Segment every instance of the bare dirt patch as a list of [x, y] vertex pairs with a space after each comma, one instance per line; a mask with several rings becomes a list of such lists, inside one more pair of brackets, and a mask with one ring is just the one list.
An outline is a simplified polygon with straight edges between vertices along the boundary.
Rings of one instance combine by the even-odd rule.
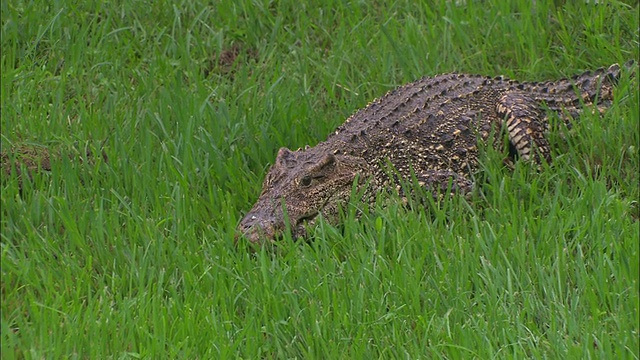
[[258, 55], [256, 50], [248, 47], [240, 43], [234, 43], [229, 47], [224, 49], [218, 54], [214, 54], [206, 64], [203, 70], [204, 76], [207, 77], [212, 74], [215, 73], [222, 75], [234, 75], [236, 64], [240, 61], [256, 60]]

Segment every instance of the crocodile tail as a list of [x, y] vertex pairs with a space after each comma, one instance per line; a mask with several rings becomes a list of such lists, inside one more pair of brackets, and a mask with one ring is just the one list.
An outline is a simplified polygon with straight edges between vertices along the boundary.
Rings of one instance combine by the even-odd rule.
[[613, 85], [617, 85], [618, 82], [623, 71], [628, 72], [632, 77], [635, 76], [635, 72], [637, 67], [634, 59], [628, 61], [621, 66], [616, 63], [608, 67], [603, 73], [603, 80], [608, 82]]

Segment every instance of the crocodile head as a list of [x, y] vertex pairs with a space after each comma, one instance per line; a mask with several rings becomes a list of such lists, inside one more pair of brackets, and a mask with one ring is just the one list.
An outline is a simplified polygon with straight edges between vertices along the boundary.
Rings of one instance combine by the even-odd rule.
[[252, 209], [247, 213], [238, 226], [238, 233], [253, 243], [259, 243], [265, 241], [275, 241], [285, 229], [287, 221], [294, 238], [306, 236], [305, 225], [313, 224], [321, 213], [326, 219], [333, 220], [337, 218], [339, 206], [350, 198], [354, 179], [366, 170], [365, 162], [360, 158], [346, 155], [337, 155], [332, 152], [317, 147], [303, 150], [292, 151], [286, 148], [280, 148], [275, 163], [270, 169], [264, 181], [262, 192]]

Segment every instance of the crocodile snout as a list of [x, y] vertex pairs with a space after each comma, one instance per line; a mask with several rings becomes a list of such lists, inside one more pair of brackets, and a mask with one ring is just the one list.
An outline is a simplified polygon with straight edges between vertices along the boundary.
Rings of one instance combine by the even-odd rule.
[[267, 240], [271, 241], [275, 238], [276, 232], [276, 227], [274, 222], [264, 218], [253, 212], [249, 212], [241, 221], [237, 227], [236, 244], [241, 236], [255, 244]]

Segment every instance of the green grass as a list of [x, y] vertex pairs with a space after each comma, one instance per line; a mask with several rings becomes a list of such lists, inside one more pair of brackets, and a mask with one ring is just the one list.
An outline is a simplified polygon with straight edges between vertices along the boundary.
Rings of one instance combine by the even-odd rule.
[[[235, 225], [256, 199], [265, 173], [280, 146], [294, 148], [319, 142], [355, 110], [394, 87], [424, 75], [453, 71], [511, 76], [520, 80], [552, 79], [638, 57], [639, 25], [637, 1], [590, 5], [580, 1], [507, 1], [426, 2], [260, 1], [241, 0], [205, 2], [41, 2], [7, 1], [2, 3], [1, 148], [14, 159], [19, 147], [43, 147], [52, 153], [51, 172], [35, 172], [32, 181], [2, 174], [1, 336], [2, 358], [201, 358], [447, 358], [639, 358], [639, 222], [640, 143], [638, 82], [624, 74], [612, 109], [602, 116], [586, 115], [569, 130], [558, 128], [549, 135], [555, 150], [554, 163], [539, 173], [519, 162], [513, 172], [502, 167], [501, 154], [488, 151], [472, 198], [456, 197], [425, 207], [415, 201], [404, 207], [395, 199], [384, 199], [357, 219], [355, 202], [345, 209], [344, 226], [335, 228], [321, 222], [308, 245], [284, 239], [276, 252], [260, 251], [252, 255], [233, 246]], [[109, 159], [84, 155], [103, 150]]]

